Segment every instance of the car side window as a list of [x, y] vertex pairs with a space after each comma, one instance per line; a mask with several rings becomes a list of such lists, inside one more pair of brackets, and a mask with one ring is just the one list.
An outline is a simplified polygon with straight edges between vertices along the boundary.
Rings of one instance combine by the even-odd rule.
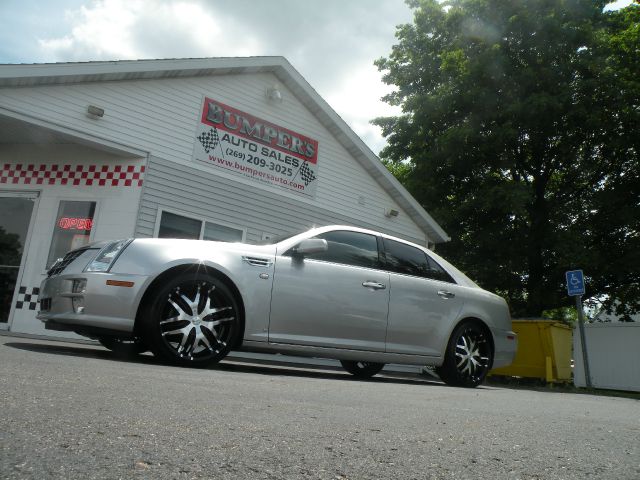
[[419, 249], [403, 243], [387, 239], [382, 239], [385, 247], [386, 265], [387, 269], [393, 272], [448, 282], [455, 283], [452, 277], [438, 264], [423, 251]]
[[370, 268], [380, 268], [378, 248], [376, 236], [359, 232], [345, 231], [332, 231], [317, 235], [314, 238], [326, 239], [328, 247], [327, 251], [305, 256], [307, 258], [348, 265]]

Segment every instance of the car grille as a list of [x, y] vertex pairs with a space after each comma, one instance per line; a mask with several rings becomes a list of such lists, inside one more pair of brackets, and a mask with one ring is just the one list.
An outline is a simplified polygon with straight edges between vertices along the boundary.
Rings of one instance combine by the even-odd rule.
[[51, 309], [51, 305], [52, 301], [51, 298], [45, 298], [40, 300], [40, 311], [45, 312], [49, 311]]
[[67, 253], [60, 262], [55, 263], [52, 268], [48, 270], [47, 275], [49, 277], [62, 273], [67, 266], [75, 260], [87, 250], [87, 248], [81, 248]]

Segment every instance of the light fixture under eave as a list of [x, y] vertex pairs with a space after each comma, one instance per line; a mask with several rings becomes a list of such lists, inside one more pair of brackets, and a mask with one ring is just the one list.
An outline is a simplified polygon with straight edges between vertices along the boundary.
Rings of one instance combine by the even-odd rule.
[[89, 105], [87, 109], [87, 116], [94, 119], [101, 118], [104, 116], [105, 111], [101, 108], [93, 105]]
[[390, 209], [385, 210], [385, 216], [389, 218], [393, 218], [398, 217], [399, 213], [399, 211], [395, 209], [390, 208]]
[[281, 91], [279, 85], [276, 84], [271, 87], [267, 88], [266, 92], [266, 96], [269, 101], [273, 103], [282, 103], [283, 99], [283, 96]]

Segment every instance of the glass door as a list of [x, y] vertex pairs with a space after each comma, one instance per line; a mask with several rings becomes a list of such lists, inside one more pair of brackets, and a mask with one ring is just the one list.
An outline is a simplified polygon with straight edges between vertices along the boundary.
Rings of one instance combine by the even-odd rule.
[[8, 323], [16, 288], [20, 283], [24, 253], [37, 194], [33, 193], [8, 193], [0, 192], [0, 326]]

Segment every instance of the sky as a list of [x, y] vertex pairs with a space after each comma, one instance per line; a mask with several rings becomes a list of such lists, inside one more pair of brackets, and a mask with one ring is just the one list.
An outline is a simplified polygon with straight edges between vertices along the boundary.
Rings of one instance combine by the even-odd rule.
[[[398, 107], [391, 107], [380, 99], [392, 89], [381, 81], [381, 75], [373, 64], [376, 59], [388, 55], [395, 42], [396, 25], [412, 22], [413, 13], [403, 0], [47, 0], [0, 0], [0, 63], [37, 63], [133, 59], [250, 56], [284, 56], [364, 141], [377, 155], [385, 144], [379, 128], [369, 124], [374, 117], [400, 114]], [[628, 4], [632, 0], [616, 0], [613, 8]]]
[[398, 114], [398, 110], [380, 100], [391, 89], [381, 81], [381, 75], [373, 64], [376, 59], [388, 55], [395, 40], [396, 25], [412, 22], [412, 12], [402, 0], [60, 0], [0, 0], [0, 63], [36, 63], [131, 59], [220, 57], [273, 55], [285, 57], [377, 155], [385, 143], [379, 128], [369, 124], [374, 117]]

